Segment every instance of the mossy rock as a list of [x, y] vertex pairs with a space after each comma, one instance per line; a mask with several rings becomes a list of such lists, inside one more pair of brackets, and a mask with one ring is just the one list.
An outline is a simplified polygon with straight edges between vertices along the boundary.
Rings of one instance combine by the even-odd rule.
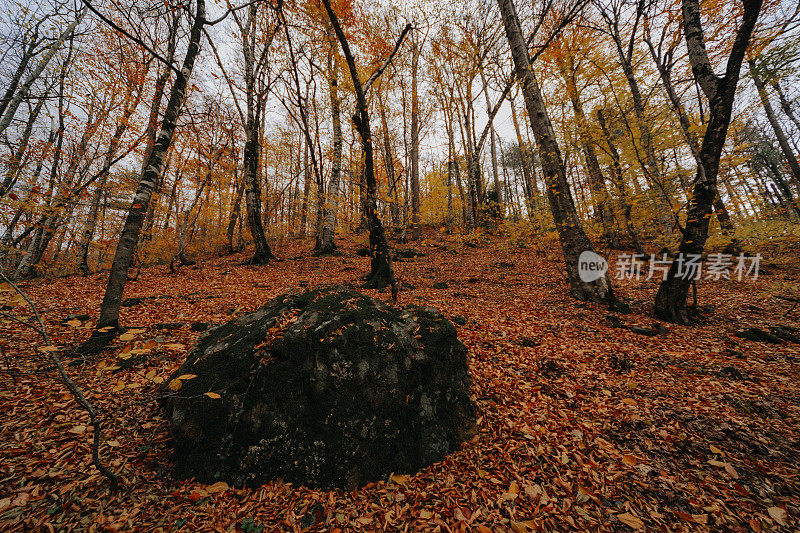
[[276, 297], [261, 308], [217, 328], [201, 339], [183, 364], [166, 383], [161, 392], [163, 405], [171, 422], [175, 451], [175, 475], [209, 482], [219, 480], [238, 485], [256, 486], [277, 478], [314, 487], [353, 487], [397, 473], [412, 474], [454, 451], [475, 432], [475, 408], [470, 398], [466, 348], [457, 338], [456, 328], [437, 310], [415, 306], [399, 309], [339, 285]]

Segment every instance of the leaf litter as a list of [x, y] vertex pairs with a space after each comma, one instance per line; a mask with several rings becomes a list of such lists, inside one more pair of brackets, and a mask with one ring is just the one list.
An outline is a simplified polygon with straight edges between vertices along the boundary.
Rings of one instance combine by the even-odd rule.
[[[356, 243], [344, 243], [344, 257], [308, 258], [304, 242], [289, 242], [283, 255], [296, 258], [259, 267], [241, 265], [243, 255], [205, 261], [200, 269], [184, 269], [173, 275], [163, 266], [144, 269], [125, 295], [142, 299], [142, 304], [122, 309], [122, 323], [130, 328], [111, 348], [93, 359], [69, 361], [68, 371], [104, 414], [105, 424], [101, 455], [124, 480], [124, 490], [112, 494], [90, 460], [90, 422], [54, 377], [36, 334], [16, 323], [4, 322], [0, 402], [0, 529], [11, 531], [47, 530], [126, 531], [478, 531], [791, 530], [797, 527], [800, 502], [800, 401], [799, 344], [766, 344], [736, 337], [735, 332], [745, 327], [798, 326], [780, 301], [766, 297], [775, 275], [746, 283], [720, 281], [699, 284], [700, 326], [669, 326], [653, 336], [636, 335], [632, 327], [653, 329], [652, 303], [657, 283], [615, 280], [618, 292], [629, 300], [634, 313], [606, 320], [606, 308], [569, 299], [555, 256], [531, 249], [512, 249], [493, 239], [476, 248], [449, 246], [440, 242], [418, 242], [426, 257], [397, 264], [397, 275], [405, 287], [399, 300], [438, 308], [458, 322], [459, 337], [468, 347], [473, 396], [479, 411], [479, 433], [456, 452], [420, 472], [399, 472], [354, 491], [316, 490], [275, 480], [254, 490], [228, 486], [223, 480], [210, 485], [170, 477], [170, 429], [155, 400], [156, 391], [202, 334], [189, 327], [194, 323], [221, 324], [281, 293], [331, 282], [356, 285], [369, 260], [355, 256]], [[56, 346], [74, 346], [90, 334], [95, 321], [62, 320], [72, 314], [95, 315], [103, 295], [105, 275], [31, 281], [24, 286], [38, 304]], [[177, 390], [191, 373], [167, 384]], [[363, 291], [388, 300], [388, 292]], [[720, 372], [730, 366], [740, 373]]]

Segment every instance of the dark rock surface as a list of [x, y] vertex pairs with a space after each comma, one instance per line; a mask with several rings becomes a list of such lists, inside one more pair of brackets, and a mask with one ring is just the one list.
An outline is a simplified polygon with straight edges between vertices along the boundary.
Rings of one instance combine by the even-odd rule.
[[[205, 335], [162, 389], [162, 401], [172, 425], [175, 451], [175, 475], [206, 481], [220, 480], [237, 485], [256, 486], [277, 478], [316, 487], [353, 487], [397, 473], [411, 474], [454, 451], [475, 432], [475, 408], [470, 398], [466, 349], [456, 336], [456, 328], [436, 310], [415, 306], [400, 310], [339, 285], [280, 296], [254, 312], [227, 323]], [[186, 373], [197, 377], [182, 378], [176, 391], [167, 384]]]

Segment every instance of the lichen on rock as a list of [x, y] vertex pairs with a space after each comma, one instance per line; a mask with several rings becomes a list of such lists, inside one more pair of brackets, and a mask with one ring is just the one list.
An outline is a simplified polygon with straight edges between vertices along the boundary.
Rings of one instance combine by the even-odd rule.
[[257, 310], [219, 327], [200, 340], [183, 364], [166, 383], [188, 373], [197, 377], [182, 382], [179, 389], [162, 388], [162, 402], [172, 425], [176, 476], [256, 486], [277, 478], [314, 487], [353, 487], [385, 477], [393, 472], [412, 473], [440, 460], [475, 432], [475, 407], [470, 399], [466, 349], [457, 338], [455, 327], [436, 309], [414, 306], [398, 309], [347, 288], [332, 286], [279, 296]]

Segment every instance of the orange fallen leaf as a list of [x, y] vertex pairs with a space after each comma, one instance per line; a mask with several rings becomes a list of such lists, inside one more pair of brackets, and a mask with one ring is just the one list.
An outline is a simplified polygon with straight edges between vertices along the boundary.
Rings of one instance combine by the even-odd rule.
[[622, 513], [616, 516], [618, 519], [625, 524], [634, 529], [643, 529], [645, 524], [641, 519], [631, 514], [626, 512], [627, 513]]

